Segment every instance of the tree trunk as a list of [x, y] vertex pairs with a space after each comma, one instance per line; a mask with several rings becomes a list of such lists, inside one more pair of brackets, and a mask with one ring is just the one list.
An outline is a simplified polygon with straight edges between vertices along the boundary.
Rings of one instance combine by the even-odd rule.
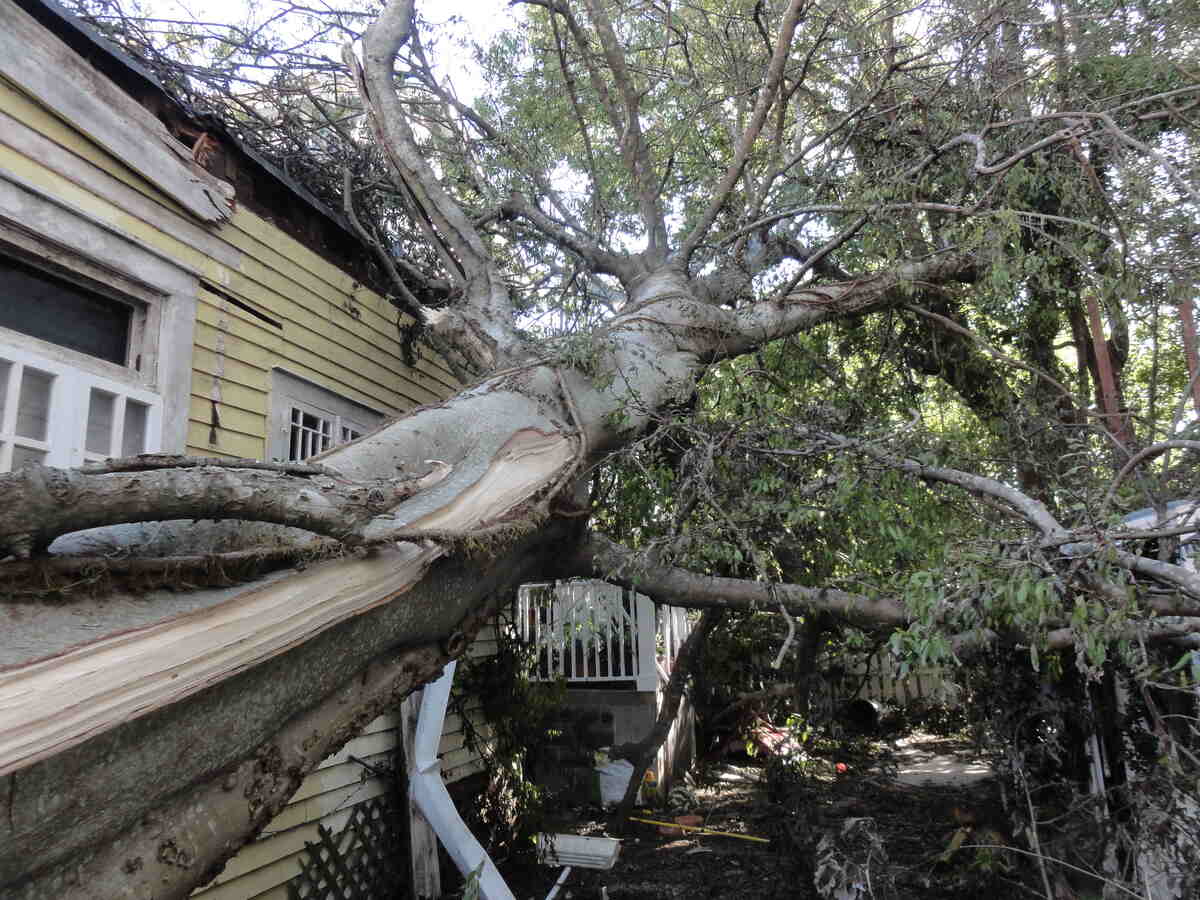
[[[487, 601], [540, 574], [580, 523], [558, 520], [517, 541], [494, 559], [478, 554], [440, 560], [405, 595], [344, 622], [255, 667], [182, 700], [112, 728], [72, 748], [0, 778], [0, 896], [17, 900], [77, 898], [182, 898], [207, 881], [283, 807], [305, 774], [408, 692], [436, 676], [447, 659], [462, 652], [490, 606]], [[320, 564], [336, 572], [342, 561]]]

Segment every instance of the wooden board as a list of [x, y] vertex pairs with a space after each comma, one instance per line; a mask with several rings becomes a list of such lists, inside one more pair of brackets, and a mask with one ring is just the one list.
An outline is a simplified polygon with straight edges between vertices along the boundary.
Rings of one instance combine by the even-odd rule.
[[[432, 827], [411, 798], [407, 802], [408, 819], [410, 874], [410, 896], [418, 900], [426, 898], [439, 898], [441, 894], [440, 871], [437, 847], [439, 843]], [[404, 700], [401, 707], [401, 732], [404, 758], [407, 762], [409, 774], [414, 772], [416, 730], [423, 691], [416, 691]]]
[[0, 73], [79, 131], [153, 183], [195, 217], [206, 222], [217, 222], [228, 218], [232, 211], [233, 190], [191, 161], [189, 153], [149, 111], [90, 66], [71, 49], [13, 3], [0, 4]]

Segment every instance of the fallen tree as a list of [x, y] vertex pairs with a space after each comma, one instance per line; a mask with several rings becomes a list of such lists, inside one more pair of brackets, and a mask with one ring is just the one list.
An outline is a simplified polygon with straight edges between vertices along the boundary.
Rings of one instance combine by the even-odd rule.
[[[613, 137], [605, 161], [586, 170], [597, 185], [589, 207], [564, 199], [538, 158], [445, 90], [423, 57], [411, 0], [395, 0], [345, 56], [400, 203], [438, 260], [435, 276], [392, 265], [396, 290], [428, 340], [469, 387], [442, 404], [419, 409], [314, 461], [321, 467], [275, 469], [156, 458], [66, 474], [32, 468], [1, 476], [0, 553], [14, 595], [39, 576], [98, 568], [121, 590], [121, 565], [155, 544], [151, 568], [181, 574], [211, 571], [224, 553], [254, 554], [307, 567], [275, 571], [258, 584], [197, 592], [185, 610], [111, 620], [104, 636], [77, 646], [56, 628], [0, 671], [0, 890], [16, 898], [182, 897], [207, 880], [279, 810], [307, 772], [375, 715], [461, 653], [496, 596], [560, 563], [582, 541], [589, 474], [687, 408], [706, 374], [790, 337], [910, 305], [914, 294], [964, 297], [993, 275], [1006, 240], [974, 225], [1013, 208], [989, 206], [990, 188], [966, 201], [898, 198], [793, 204], [792, 167], [850, 125], [853, 140], [872, 134], [875, 105], [907, 62], [896, 57], [871, 75], [870, 90], [813, 138], [794, 108], [824, 31], [806, 26], [807, 6], [797, 0], [740, 18], [748, 34], [730, 93], [740, 97], [715, 173], [711, 155], [677, 147], [686, 175], [671, 198], [664, 187], [679, 173], [670, 143], [646, 124], [669, 109], [650, 89], [646, 52], [635, 38], [684, 27], [652, 18], [614, 24], [606, 3], [536, 3], [576, 117], [572, 151], [595, 156], [592, 133]], [[877, 630], [942, 625], [944, 610], [836, 586], [793, 585], [749, 563], [702, 576], [681, 566], [629, 565], [622, 548], [595, 536], [575, 569], [614, 574], [669, 604], [828, 612]], [[1173, 640], [1200, 631], [1196, 575], [1177, 563], [1108, 548], [1071, 557], [1043, 553], [1050, 579], [1127, 608], [1131, 572], [1171, 591], [1136, 596], [1125, 625], [1139, 635]], [[947, 135], [929, 150], [910, 146], [898, 181], [915, 183], [960, 145], [976, 150], [968, 180], [1001, 179], [1023, 161], [1093, 138], [1120, 141], [1149, 115], [1175, 116], [1193, 88], [1156, 92], [1080, 117], [1066, 112], [1037, 119], [989, 165], [986, 134]], [[829, 431], [818, 435], [821, 453], [865, 458], [923, 484], [938, 481], [1001, 503], [1014, 513], [1022, 544], [1041, 550], [1106, 538], [1103, 526], [1084, 536], [1062, 525], [1035, 489], [900, 455]], [[513, 270], [562, 271], [569, 266], [607, 310], [587, 327], [553, 345], [538, 341], [519, 325], [525, 308], [510, 283]], [[495, 197], [483, 164], [458, 156], [435, 168], [430, 157], [466, 127], [521, 163], [505, 197]], [[895, 247], [850, 274], [832, 261], [865, 227], [907, 216]], [[237, 548], [198, 543], [192, 518], [236, 519]], [[1035, 639], [1020, 628], [1004, 633], [984, 617], [962, 640], [1019, 643]], [[683, 40], [666, 44], [700, 90], [706, 76]], [[815, 245], [776, 225], [825, 217]], [[1069, 621], [1039, 623], [1059, 647], [1078, 640]], [[999, 409], [1008, 396], [959, 384], [963, 394]], [[737, 452], [780, 457], [796, 449], [778, 442]], [[701, 42], [713, 39], [702, 16], [690, 25]], [[580, 113], [577, 70], [593, 106]], [[832, 180], [842, 163], [831, 157], [820, 175]], [[696, 116], [720, 109], [702, 93]], [[495, 202], [469, 210], [472, 190]], [[879, 138], [890, 154], [902, 138]], [[944, 364], [948, 384], [962, 372]]]

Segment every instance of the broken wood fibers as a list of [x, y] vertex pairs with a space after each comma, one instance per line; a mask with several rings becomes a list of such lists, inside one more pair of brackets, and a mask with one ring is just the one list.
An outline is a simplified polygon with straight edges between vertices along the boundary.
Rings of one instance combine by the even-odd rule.
[[[323, 563], [272, 584], [255, 587], [211, 607], [139, 629], [110, 635], [59, 654], [0, 672], [0, 776], [57, 754], [119, 724], [169, 705], [308, 640], [340, 622], [397, 598], [418, 582], [445, 550], [429, 542], [422, 546], [398, 543], [364, 559], [343, 559]], [[420, 529], [436, 526], [460, 529], [464, 535], [511, 512], [555, 480], [575, 460], [574, 439], [524, 429], [513, 434], [480, 478], [444, 506], [412, 524]]]

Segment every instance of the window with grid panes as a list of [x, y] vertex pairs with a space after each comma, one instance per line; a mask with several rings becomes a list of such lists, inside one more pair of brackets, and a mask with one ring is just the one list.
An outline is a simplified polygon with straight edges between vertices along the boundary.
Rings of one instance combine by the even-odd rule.
[[67, 467], [110, 457], [133, 455], [151, 450], [151, 435], [157, 433], [162, 402], [156, 393], [137, 383], [135, 342], [144, 316], [136, 304], [124, 302], [21, 261], [0, 257], [0, 471], [8, 471], [32, 463]]
[[273, 439], [268, 451], [269, 457], [298, 463], [333, 447], [359, 438], [377, 426], [384, 419], [381, 414], [332, 391], [276, 368], [272, 373], [272, 396], [273, 418], [278, 424], [279, 439]]

